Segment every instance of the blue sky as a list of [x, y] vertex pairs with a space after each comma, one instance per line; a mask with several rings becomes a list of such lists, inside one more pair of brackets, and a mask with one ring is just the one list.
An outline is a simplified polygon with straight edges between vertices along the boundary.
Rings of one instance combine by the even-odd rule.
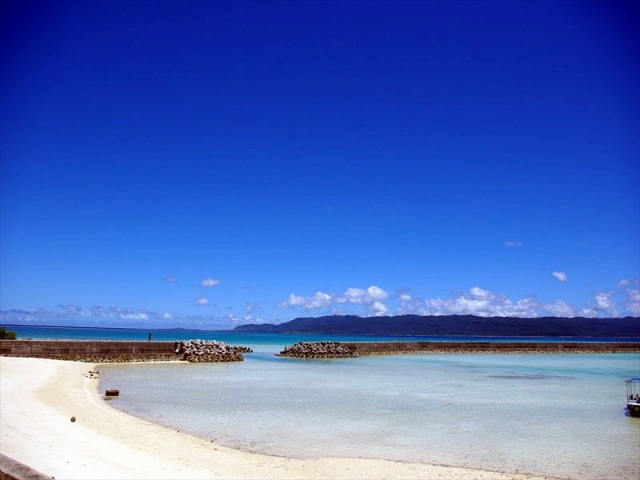
[[189, 1], [41, 2], [3, 2], [0, 125], [1, 238], [0, 299], [3, 323], [221, 328], [252, 322], [275, 322], [334, 313], [376, 315], [460, 313], [525, 316], [640, 316], [640, 100], [639, 11], [632, 2], [556, 1], [302, 2]]

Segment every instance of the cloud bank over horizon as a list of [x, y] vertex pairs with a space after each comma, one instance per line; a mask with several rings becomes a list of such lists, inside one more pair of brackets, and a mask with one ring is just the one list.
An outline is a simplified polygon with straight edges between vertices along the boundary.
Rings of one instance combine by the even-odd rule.
[[[279, 321], [268, 321], [261, 317], [259, 303], [247, 304], [244, 316], [231, 313], [223, 314], [181, 315], [165, 311], [161, 312], [127, 307], [108, 307], [96, 306], [85, 308], [75, 305], [59, 305], [54, 308], [42, 308], [35, 310], [10, 309], [0, 310], [0, 324], [41, 325], [56, 325], [131, 328], [167, 328], [226, 329], [249, 323], [279, 323], [301, 316], [345, 315], [376, 316], [422, 315], [427, 316], [462, 315], [533, 318], [546, 316], [561, 317], [586, 317], [591, 318], [640, 316], [640, 279], [621, 279], [615, 289], [594, 291], [585, 305], [579, 307], [558, 299], [549, 303], [540, 302], [533, 295], [516, 299], [476, 286], [464, 291], [458, 291], [445, 298], [422, 298], [411, 294], [405, 289], [393, 295], [375, 284], [365, 288], [351, 287], [339, 294], [318, 291], [308, 296], [293, 294], [275, 305], [280, 311], [294, 312], [289, 318]], [[195, 300], [199, 304], [206, 307], [208, 300], [203, 297]]]
[[[540, 302], [533, 295], [513, 300], [503, 294], [497, 293], [475, 286], [466, 291], [459, 291], [446, 298], [422, 298], [414, 296], [405, 291], [391, 298], [396, 305], [394, 310], [384, 302], [392, 297], [380, 287], [372, 286], [366, 289], [350, 288], [340, 295], [319, 291], [308, 297], [291, 294], [288, 299], [277, 304], [279, 308], [301, 308], [306, 311], [324, 310], [328, 314], [344, 314], [348, 312], [341, 306], [347, 303], [362, 305], [364, 309], [364, 314], [377, 316], [414, 314], [421, 315], [465, 315], [509, 317], [526, 317], [530, 318], [544, 316], [569, 317], [619, 317], [640, 315], [640, 280], [620, 280], [616, 290], [594, 292], [585, 306], [577, 307], [559, 299], [549, 303]], [[559, 281], [565, 282], [568, 276], [563, 272], [553, 272]]]

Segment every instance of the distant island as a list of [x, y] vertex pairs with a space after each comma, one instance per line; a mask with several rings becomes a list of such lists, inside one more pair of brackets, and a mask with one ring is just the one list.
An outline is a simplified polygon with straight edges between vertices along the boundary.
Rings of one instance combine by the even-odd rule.
[[481, 317], [470, 315], [427, 316], [413, 315], [368, 317], [334, 315], [319, 317], [303, 317], [279, 324], [246, 324], [234, 328], [233, 332], [258, 333], [325, 334], [397, 336], [489, 336], [552, 337], [617, 337], [621, 338], [640, 337], [640, 317], [609, 318], [557, 317], [524, 318], [512, 317]]

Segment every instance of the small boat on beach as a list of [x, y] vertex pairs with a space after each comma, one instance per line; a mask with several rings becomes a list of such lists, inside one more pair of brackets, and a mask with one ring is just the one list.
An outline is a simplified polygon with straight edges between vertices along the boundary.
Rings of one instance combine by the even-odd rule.
[[631, 416], [636, 417], [640, 417], [640, 378], [633, 378], [625, 380], [627, 395], [627, 408]]

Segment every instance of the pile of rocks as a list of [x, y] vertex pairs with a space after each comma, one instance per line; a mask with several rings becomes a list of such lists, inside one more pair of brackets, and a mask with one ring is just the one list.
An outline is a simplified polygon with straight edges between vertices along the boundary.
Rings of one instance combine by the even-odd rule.
[[357, 351], [337, 342], [322, 341], [324, 342], [300, 342], [284, 349], [277, 356], [300, 358], [337, 358], [358, 357]]
[[249, 353], [253, 351], [247, 347], [237, 347], [213, 340], [212, 341], [196, 340], [178, 341], [174, 342], [174, 351], [180, 360], [192, 362], [221, 362], [244, 361], [243, 353]]

